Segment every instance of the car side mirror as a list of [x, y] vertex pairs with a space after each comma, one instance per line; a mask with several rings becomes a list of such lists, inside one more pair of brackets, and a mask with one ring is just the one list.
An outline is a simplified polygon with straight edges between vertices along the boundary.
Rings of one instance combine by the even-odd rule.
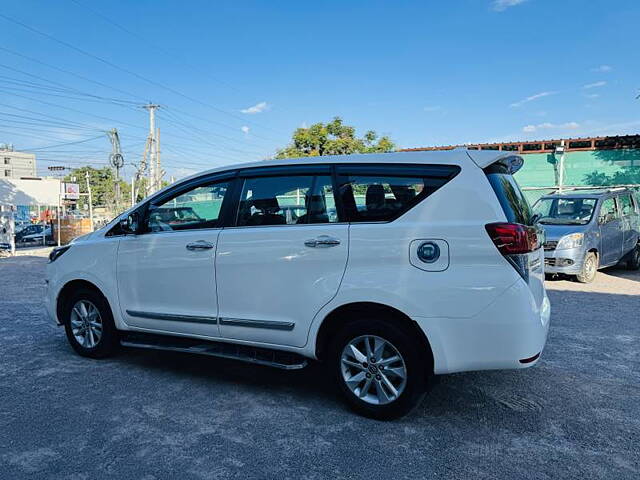
[[606, 223], [606, 215], [599, 215], [598, 218], [598, 223], [601, 225], [605, 223]]
[[120, 227], [124, 234], [136, 234], [138, 230], [138, 222], [139, 216], [137, 212], [134, 212], [120, 219]]

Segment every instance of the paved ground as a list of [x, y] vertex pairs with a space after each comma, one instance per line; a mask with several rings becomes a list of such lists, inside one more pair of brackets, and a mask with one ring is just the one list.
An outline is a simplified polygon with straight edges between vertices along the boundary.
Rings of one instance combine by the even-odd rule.
[[385, 423], [359, 418], [347, 410], [316, 368], [290, 373], [209, 358], [159, 352], [129, 350], [112, 360], [93, 361], [77, 357], [68, 346], [62, 330], [47, 322], [40, 299], [44, 259], [33, 255], [0, 260], [0, 479], [69, 479], [262, 478], [266, 479], [383, 478], [563, 479], [570, 478], [640, 479], [640, 275], [613, 269], [598, 275], [597, 282], [587, 287], [566, 281], [548, 282], [553, 308], [552, 327], [546, 352], [538, 366], [524, 371], [467, 373], [443, 377], [416, 413], [400, 421]]

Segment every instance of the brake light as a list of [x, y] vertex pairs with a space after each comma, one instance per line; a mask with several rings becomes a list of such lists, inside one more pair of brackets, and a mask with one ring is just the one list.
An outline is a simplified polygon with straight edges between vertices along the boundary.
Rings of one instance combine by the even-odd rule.
[[540, 246], [540, 240], [537, 228], [515, 223], [489, 223], [485, 227], [490, 237], [500, 252], [504, 255], [525, 254], [537, 250]]

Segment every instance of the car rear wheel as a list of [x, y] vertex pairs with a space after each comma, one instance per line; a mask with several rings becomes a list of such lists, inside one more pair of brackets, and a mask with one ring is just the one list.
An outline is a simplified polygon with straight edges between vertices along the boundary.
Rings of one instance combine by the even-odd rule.
[[589, 283], [593, 282], [596, 276], [598, 267], [598, 258], [595, 252], [588, 252], [583, 263], [582, 272], [576, 276], [577, 281], [581, 283]]
[[394, 419], [406, 415], [418, 405], [424, 396], [428, 378], [430, 372], [424, 354], [415, 338], [394, 324], [377, 319], [356, 320], [348, 324], [334, 338], [329, 351], [330, 366], [346, 401], [355, 411], [364, 416], [382, 420]]
[[628, 270], [640, 270], [640, 244], [638, 244], [633, 251], [629, 254], [629, 258], [626, 264]]
[[63, 318], [67, 338], [73, 349], [82, 356], [93, 358], [102, 358], [112, 355], [119, 345], [117, 333], [110, 308], [105, 298], [99, 293], [93, 290], [82, 288], [71, 294], [64, 307]]

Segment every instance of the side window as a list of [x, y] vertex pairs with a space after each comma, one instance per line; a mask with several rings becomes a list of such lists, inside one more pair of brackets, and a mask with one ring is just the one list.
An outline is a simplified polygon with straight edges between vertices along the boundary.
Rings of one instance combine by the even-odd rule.
[[[442, 166], [426, 167], [423, 174], [417, 173], [415, 168], [404, 169], [399, 166], [393, 168], [390, 175], [370, 174], [341, 174], [340, 179], [340, 192], [343, 203], [351, 222], [390, 221], [441, 187], [458, 173], [459, 168], [454, 166]], [[403, 170], [412, 174], [403, 175]], [[350, 167], [344, 167], [347, 172]]]
[[226, 180], [194, 188], [150, 208], [147, 218], [147, 229], [152, 232], [213, 228], [217, 227], [223, 200], [229, 188], [230, 181]]
[[329, 223], [338, 221], [332, 185], [330, 176], [299, 175], [249, 178], [245, 179], [241, 193], [236, 226], [247, 226], [287, 225], [317, 223]]
[[603, 201], [600, 212], [600, 217], [604, 219], [603, 223], [607, 223], [618, 218], [619, 218], [618, 212], [613, 198], [608, 198]]
[[622, 215], [625, 216], [630, 215], [634, 212], [634, 208], [630, 194], [625, 194], [618, 197]]

